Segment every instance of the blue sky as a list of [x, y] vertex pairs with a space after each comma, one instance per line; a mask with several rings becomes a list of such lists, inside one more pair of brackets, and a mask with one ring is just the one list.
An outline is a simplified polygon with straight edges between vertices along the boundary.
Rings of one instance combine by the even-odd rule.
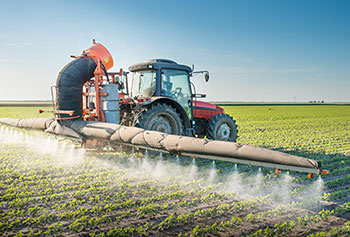
[[58, 73], [70, 60], [70, 55], [79, 55], [86, 48], [90, 46], [93, 38], [105, 45], [111, 53], [115, 61], [114, 71], [151, 58], [169, 58], [183, 64], [194, 65], [197, 70], [208, 69], [211, 77], [209, 83], [205, 83], [203, 78], [199, 76], [193, 78], [198, 92], [207, 93], [207, 100], [226, 101], [307, 101], [311, 100], [338, 101], [350, 101], [350, 1], [295, 0], [265, 1], [162, 1], [155, 0], [143, 1], [67, 1], [46, 0], [13, 1], [1, 1], [0, 28], [1, 35], [0, 40], [0, 100], [50, 99], [50, 86], [55, 84]]

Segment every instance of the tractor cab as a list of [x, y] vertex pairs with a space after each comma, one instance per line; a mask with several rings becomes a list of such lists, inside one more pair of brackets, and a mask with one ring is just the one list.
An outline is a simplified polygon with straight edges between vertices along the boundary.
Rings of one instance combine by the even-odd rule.
[[178, 103], [185, 112], [189, 120], [191, 120], [193, 116], [192, 111], [192, 95], [189, 76], [192, 71], [190, 67], [184, 65], [180, 65], [173, 61], [164, 59], [155, 59], [131, 66], [129, 69], [133, 73], [132, 78], [132, 82], [131, 97], [138, 100], [146, 101], [152, 98], [152, 102], [157, 97], [157, 99], [169, 99]]
[[194, 72], [192, 68], [177, 63], [171, 60], [163, 59], [152, 59], [129, 67], [130, 72], [132, 72], [132, 83], [130, 96], [132, 100], [137, 102], [138, 106], [135, 109], [140, 111], [133, 113], [136, 115], [131, 126], [135, 126], [150, 130], [155, 130], [171, 134], [202, 137], [218, 140], [235, 141], [237, 137], [237, 130], [235, 122], [229, 115], [225, 114], [223, 109], [218, 106], [209, 103], [197, 101], [196, 97], [205, 97], [205, 95], [196, 94], [192, 93], [191, 84], [194, 89], [194, 87], [189, 78], [196, 73], [204, 73], [206, 82], [209, 78], [209, 73], [206, 71], [200, 71]]
[[[143, 120], [138, 118], [135, 126], [145, 127], [155, 130], [176, 134], [194, 136], [194, 131], [192, 127], [193, 112], [192, 109], [192, 96], [190, 79], [191, 68], [187, 66], [178, 64], [172, 60], [162, 59], [154, 59], [130, 66], [129, 69], [132, 73], [131, 98], [139, 102], [142, 107], [146, 110], [163, 110], [168, 111], [160, 115], [149, 124], [148, 120], [144, 115], [144, 120], [147, 120], [147, 125], [143, 125]], [[154, 117], [150, 114], [146, 116]]]

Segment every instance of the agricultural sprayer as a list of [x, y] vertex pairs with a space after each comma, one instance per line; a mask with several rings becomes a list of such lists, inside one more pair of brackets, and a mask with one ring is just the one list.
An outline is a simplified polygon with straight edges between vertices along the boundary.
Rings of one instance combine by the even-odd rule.
[[[279, 170], [289, 170], [309, 173], [309, 176], [328, 172], [321, 169], [320, 162], [305, 158], [253, 146], [235, 143], [237, 138], [237, 125], [231, 116], [225, 113], [224, 109], [216, 105], [196, 100], [206, 95], [196, 93], [194, 85], [190, 78], [196, 74], [204, 74], [205, 81], [209, 80], [209, 71], [194, 71], [194, 67], [181, 65], [171, 60], [161, 59], [149, 60], [129, 67], [129, 71], [107, 72], [113, 65], [113, 58], [104, 46], [94, 41], [92, 46], [87, 49], [61, 70], [55, 86], [51, 88], [53, 104], [53, 110], [47, 111], [40, 110], [39, 112], [50, 112], [54, 113], [54, 118], [15, 119], [1, 118], [0, 123], [16, 127], [37, 129], [79, 141], [86, 148], [102, 148], [107, 145], [111, 149], [118, 149], [121, 145], [144, 150], [152, 150], [185, 156], [196, 157], [264, 167], [270, 167]], [[131, 89], [129, 89], [129, 75], [132, 75]]]

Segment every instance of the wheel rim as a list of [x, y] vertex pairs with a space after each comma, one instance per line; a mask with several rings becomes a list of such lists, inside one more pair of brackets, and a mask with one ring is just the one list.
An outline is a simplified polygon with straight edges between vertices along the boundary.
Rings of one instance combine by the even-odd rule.
[[217, 131], [217, 140], [228, 141], [230, 138], [231, 133], [231, 129], [229, 125], [226, 123], [224, 123], [220, 125]]
[[148, 126], [148, 129], [165, 133], [172, 134], [177, 134], [177, 127], [175, 119], [171, 116], [167, 114], [158, 114], [151, 119]]

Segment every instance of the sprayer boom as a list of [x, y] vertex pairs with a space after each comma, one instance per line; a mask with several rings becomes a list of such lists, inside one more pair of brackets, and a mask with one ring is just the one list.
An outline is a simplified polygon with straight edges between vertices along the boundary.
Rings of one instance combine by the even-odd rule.
[[313, 160], [280, 152], [258, 147], [230, 142], [201, 139], [192, 137], [172, 135], [155, 131], [146, 130], [135, 127], [129, 127], [116, 124], [101, 122], [92, 122], [76, 120], [70, 122], [65, 125], [62, 125], [52, 118], [45, 119], [41, 118], [25, 119], [16, 119], [0, 118], [0, 123], [3, 124], [22, 128], [39, 129], [54, 134], [84, 141], [88, 139], [94, 139], [106, 141], [113, 145], [125, 145], [185, 156], [190, 156], [196, 158], [205, 158], [215, 160], [220, 160], [235, 163], [274, 168], [282, 170], [288, 170], [316, 174], [327, 173], [327, 171], [321, 170], [320, 162]]

